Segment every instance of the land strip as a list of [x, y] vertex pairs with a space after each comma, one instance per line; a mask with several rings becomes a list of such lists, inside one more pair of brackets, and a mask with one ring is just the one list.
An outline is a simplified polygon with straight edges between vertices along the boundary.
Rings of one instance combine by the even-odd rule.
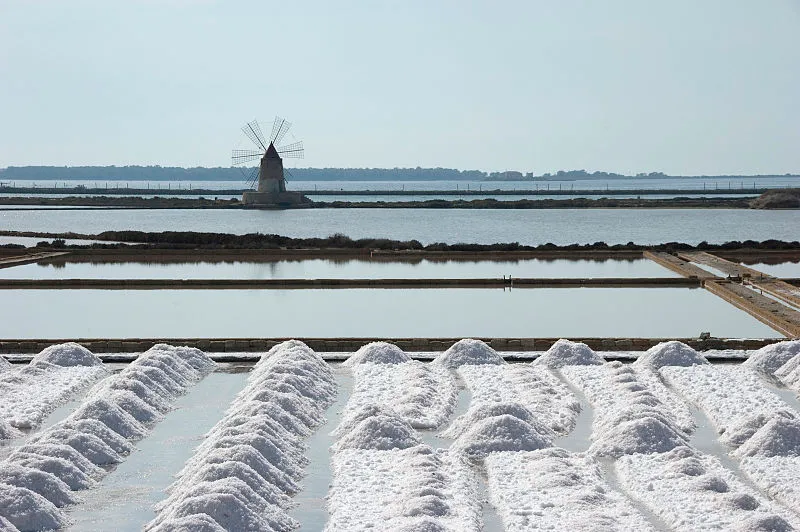
[[[405, 209], [409, 208], [436, 209], [456, 208], [461, 209], [543, 209], [588, 208], [736, 208], [750, 209], [750, 200], [758, 196], [736, 197], [679, 197], [652, 199], [638, 197], [589, 199], [582, 197], [587, 194], [578, 194], [569, 199], [526, 199], [500, 200], [492, 198], [467, 199], [444, 199], [397, 201], [337, 201], [323, 202], [317, 201], [291, 206], [280, 206], [276, 208], [364, 208]], [[129, 209], [240, 209], [247, 208], [237, 199], [126, 196], [68, 196], [52, 198], [38, 197], [9, 196], [0, 198], [0, 206], [40, 206], [48, 208], [57, 207], [99, 207]]]
[[[518, 189], [493, 189], [491, 184], [477, 188], [464, 188], [444, 190], [439, 189], [421, 190], [402, 189], [388, 190], [367, 190], [315, 189], [297, 190], [297, 192], [309, 196], [319, 195], [332, 196], [424, 196], [437, 195], [441, 196], [516, 195], [553, 195], [574, 196], [597, 195], [682, 195], [715, 194], [724, 195], [737, 194], [758, 195], [773, 189], [749, 187], [723, 188], [714, 187], [675, 189], [611, 189], [607, 188], [589, 189], [576, 189], [572, 187], [551, 185], [544, 183], [533, 188]], [[154, 195], [171, 196], [201, 195], [210, 196], [236, 195], [241, 196], [247, 189], [238, 188], [222, 189], [210, 189], [196, 188], [192, 189], [107, 187], [0, 187], [0, 193], [7, 194], [52, 195], [69, 195], [150, 196]]]
[[[37, 353], [46, 347], [59, 343], [76, 342], [97, 354], [140, 353], [159, 343], [195, 347], [207, 352], [221, 354], [212, 356], [215, 360], [228, 361], [249, 360], [240, 353], [261, 353], [290, 338], [99, 338], [63, 339], [0, 339], [0, 353], [11, 354]], [[293, 338], [300, 340], [316, 351], [331, 353], [352, 353], [368, 343], [379, 341], [388, 341], [421, 359], [433, 358], [432, 353], [446, 350], [462, 338], [375, 338], [371, 337], [353, 338], [301, 338]], [[572, 338], [577, 342], [583, 342], [594, 350], [620, 353], [621, 357], [632, 351], [644, 351], [662, 342], [676, 340], [676, 338], [626, 338]], [[706, 339], [690, 338], [677, 338], [697, 350], [754, 350], [782, 340], [782, 338], [745, 339], [710, 338]], [[494, 349], [503, 352], [547, 351], [559, 338], [502, 338], [480, 337]], [[29, 360], [27, 356], [6, 357], [15, 362]], [[124, 361], [132, 359], [124, 356], [120, 358], [107, 357], [109, 361], [117, 360]], [[222, 353], [234, 353], [237, 355], [225, 357]], [[741, 360], [742, 356], [736, 355], [735, 360]]]
[[0, 269], [25, 264], [37, 262], [48, 259], [53, 258], [67, 254], [67, 252], [40, 252], [36, 253], [27, 254], [5, 257], [0, 256]]
[[704, 252], [693, 252], [691, 253], [678, 253], [681, 258], [707, 265], [725, 273], [731, 277], [740, 278], [744, 284], [749, 285], [795, 307], [800, 307], [800, 289], [785, 281], [746, 266], [726, 260], [717, 256]]

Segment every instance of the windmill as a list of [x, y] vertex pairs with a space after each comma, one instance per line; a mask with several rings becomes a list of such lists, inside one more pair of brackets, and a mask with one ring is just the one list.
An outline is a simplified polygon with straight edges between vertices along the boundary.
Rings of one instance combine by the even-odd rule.
[[[295, 142], [284, 145], [280, 145], [291, 127], [291, 123], [277, 116], [274, 121], [269, 141], [267, 141], [257, 121], [253, 120], [241, 128], [244, 133], [255, 146], [256, 150], [245, 150], [237, 149], [232, 151], [232, 164], [243, 169], [248, 188], [262, 194], [282, 194], [287, 193], [286, 189], [283, 164], [282, 158], [303, 158], [304, 150], [302, 141]], [[259, 166], [252, 168], [246, 173], [243, 168], [260, 159]], [[250, 192], [251, 198], [257, 197]]]

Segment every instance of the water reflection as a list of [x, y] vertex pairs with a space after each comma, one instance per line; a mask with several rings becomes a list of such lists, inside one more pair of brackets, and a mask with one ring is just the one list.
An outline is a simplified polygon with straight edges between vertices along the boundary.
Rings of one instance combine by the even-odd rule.
[[494, 261], [484, 260], [447, 260], [425, 259], [393, 260], [340, 258], [316, 259], [246, 260], [231, 260], [192, 262], [179, 259], [137, 262], [125, 261], [80, 261], [79, 257], [60, 257], [55, 259], [0, 270], [0, 278], [33, 279], [89, 278], [128, 279], [273, 279], [296, 278], [314, 279], [333, 278], [347, 279], [382, 278], [499, 278], [503, 276], [551, 278], [676, 277], [676, 274], [647, 259], [633, 258], [625, 260], [589, 259], [574, 260], [560, 259], [529, 259]]
[[744, 312], [702, 289], [662, 288], [582, 288], [542, 289], [440, 289], [240, 290], [160, 290], [156, 291], [96, 290], [0, 290], [6, 312], [0, 322], [0, 338], [90, 338], [293, 337], [472, 337], [697, 337], [702, 330], [721, 337], [778, 337], [777, 333]]

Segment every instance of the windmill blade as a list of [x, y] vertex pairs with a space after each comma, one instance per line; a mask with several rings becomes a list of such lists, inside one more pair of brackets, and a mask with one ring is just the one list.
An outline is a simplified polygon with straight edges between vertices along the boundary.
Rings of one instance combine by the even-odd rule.
[[232, 165], [235, 166], [246, 163], [254, 161], [259, 159], [263, 156], [263, 152], [248, 150], [232, 150]]
[[248, 137], [256, 146], [261, 148], [265, 151], [267, 150], [267, 146], [260, 128], [256, 120], [255, 120], [242, 127], [242, 130]]
[[303, 143], [304, 142], [300, 141], [284, 146], [277, 149], [278, 154], [285, 158], [304, 158], [304, 150]]
[[[284, 168], [285, 175], [286, 174], [288, 174], [293, 180], [294, 178], [294, 177], [290, 170], [288, 168]], [[287, 181], [287, 180], [284, 175], [284, 182]]]
[[284, 119], [276, 116], [273, 126], [271, 138], [271, 142], [276, 145], [279, 144], [291, 127], [292, 124]]
[[251, 189], [255, 189], [258, 181], [259, 173], [259, 167], [255, 167], [250, 170], [247, 180], [246, 179], [247, 188]]

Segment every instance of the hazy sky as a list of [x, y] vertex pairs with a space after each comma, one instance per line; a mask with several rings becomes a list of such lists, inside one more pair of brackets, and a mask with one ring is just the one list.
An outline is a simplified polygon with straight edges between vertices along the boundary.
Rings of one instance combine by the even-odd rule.
[[228, 166], [231, 148], [244, 142], [238, 127], [255, 117], [269, 125], [277, 113], [294, 123], [294, 138], [305, 141], [306, 157], [298, 166], [385, 167], [441, 166], [468, 169], [550, 172], [565, 168], [624, 172], [661, 171], [674, 174], [721, 173], [779, 173], [800, 171], [800, 0], [712, 0], [328, 1], [88, 1], [0, 0], [0, 167], [15, 165], [152, 164], [187, 166]]

